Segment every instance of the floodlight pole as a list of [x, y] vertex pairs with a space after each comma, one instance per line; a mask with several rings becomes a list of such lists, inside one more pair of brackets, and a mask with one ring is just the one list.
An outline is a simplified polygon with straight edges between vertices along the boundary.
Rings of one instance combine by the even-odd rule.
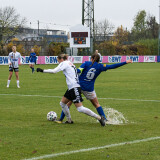
[[94, 37], [95, 37], [94, 24], [94, 0], [82, 0], [82, 25], [86, 26], [90, 28], [90, 52], [93, 53]]
[[158, 54], [160, 57], [160, 0], [159, 1], [159, 18], [158, 31]]

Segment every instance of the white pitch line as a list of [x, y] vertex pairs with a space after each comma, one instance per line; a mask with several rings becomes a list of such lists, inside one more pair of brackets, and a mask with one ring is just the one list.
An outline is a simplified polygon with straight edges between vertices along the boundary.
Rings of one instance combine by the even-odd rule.
[[121, 146], [129, 144], [135, 144], [137, 143], [150, 141], [160, 139], [160, 137], [152, 137], [150, 138], [149, 138], [138, 140], [131, 141], [125, 142], [114, 144], [107, 145], [99, 147], [96, 147], [84, 149], [77, 150], [65, 152], [53, 154], [44, 155], [44, 156], [35, 157], [27, 159], [22, 159], [25, 160], [37, 160], [51, 158], [60, 156], [64, 155], [68, 155], [82, 152], [86, 152], [90, 151], [97, 150], [101, 149], [114, 147]]
[[[42, 95], [29, 95], [15, 94], [0, 94], [0, 96], [15, 96], [30, 97], [36, 97], [51, 98], [62, 98], [62, 96], [56, 96]], [[158, 102], [159, 104], [160, 100], [150, 100], [136, 99], [128, 99], [114, 98], [99, 98], [98, 96], [98, 99], [101, 99], [108, 100], [106, 99], [110, 100], [114, 100], [129, 101], [135, 101], [150, 102]], [[85, 98], [84, 96], [83, 98]]]
[[50, 98], [62, 98], [62, 96], [55, 96], [41, 95], [30, 95], [16, 94], [0, 94], [1, 97], [1, 95], [4, 96], [16, 96], [29, 97], [37, 97]]
[[136, 99], [127, 99], [113, 98], [97, 98], [100, 99], [105, 99], [118, 100], [131, 101], [138, 101], [151, 102], [160, 102], [160, 100], [150, 100]]

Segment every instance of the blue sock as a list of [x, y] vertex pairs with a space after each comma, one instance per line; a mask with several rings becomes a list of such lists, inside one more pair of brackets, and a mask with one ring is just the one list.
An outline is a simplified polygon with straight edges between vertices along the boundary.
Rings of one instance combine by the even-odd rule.
[[107, 121], [107, 119], [105, 115], [102, 107], [101, 106], [97, 108], [96, 108], [98, 113], [100, 116], [104, 116], [104, 117]]
[[34, 68], [32, 68], [32, 74], [34, 72]]
[[61, 115], [59, 120], [62, 121], [63, 121], [63, 120], [65, 116], [64, 112], [62, 110]]

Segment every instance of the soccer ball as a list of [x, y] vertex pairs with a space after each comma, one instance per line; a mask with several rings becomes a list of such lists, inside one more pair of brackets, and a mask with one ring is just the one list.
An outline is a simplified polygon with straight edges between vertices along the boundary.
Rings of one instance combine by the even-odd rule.
[[47, 120], [51, 121], [55, 121], [57, 118], [57, 113], [53, 111], [49, 111], [51, 112], [48, 112], [47, 116]]

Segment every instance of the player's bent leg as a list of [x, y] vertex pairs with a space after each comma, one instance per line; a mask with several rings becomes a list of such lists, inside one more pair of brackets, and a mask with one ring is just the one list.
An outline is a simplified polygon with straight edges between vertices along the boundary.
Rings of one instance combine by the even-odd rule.
[[[82, 105], [80, 106], [76, 106], [79, 113], [80, 112], [86, 114], [97, 119], [98, 120], [102, 119], [101, 118], [101, 117], [89, 109], [85, 107]], [[75, 105], [76, 105], [76, 104], [75, 103]]]
[[62, 108], [62, 110], [66, 116], [67, 118], [68, 123], [74, 122], [71, 120], [71, 117], [69, 109], [67, 105], [67, 103], [70, 101], [65, 97], [63, 96], [61, 101], [60, 104]]
[[106, 121], [107, 120], [102, 107], [100, 105], [97, 98], [95, 90], [90, 92], [88, 91], [83, 91], [82, 89], [82, 92], [87, 99], [90, 100], [93, 105], [96, 109], [99, 115], [105, 117]]
[[71, 118], [71, 116], [68, 108], [66, 104], [62, 102], [60, 102], [61, 108], [62, 106], [62, 111], [63, 111], [67, 118], [67, 119]]
[[62, 103], [67, 104], [70, 100], [67, 98], [63, 96], [61, 100]]
[[95, 108], [98, 108], [100, 105], [96, 96], [94, 99], [90, 99], [91, 102]]
[[[101, 117], [89, 109], [83, 106], [84, 105], [80, 106], [79, 105], [77, 106], [76, 106], [78, 111], [88, 115], [97, 119], [98, 121], [99, 119], [100, 124], [103, 126], [105, 126], [105, 121], [103, 117]], [[75, 103], [75, 105], [76, 105], [76, 104]]]
[[72, 101], [69, 101], [67, 104], [67, 105], [70, 109], [71, 104], [72, 106]]
[[[57, 120], [62, 122], [65, 117], [65, 115], [63, 111], [62, 110], [60, 118], [61, 119]], [[69, 101], [67, 104], [68, 108], [70, 109], [71, 104], [72, 106], [72, 101]]]
[[107, 119], [103, 110], [102, 105], [101, 107], [98, 101], [97, 97], [93, 98], [95, 99], [90, 99], [91, 102], [95, 107], [99, 115], [104, 117], [107, 122]]

